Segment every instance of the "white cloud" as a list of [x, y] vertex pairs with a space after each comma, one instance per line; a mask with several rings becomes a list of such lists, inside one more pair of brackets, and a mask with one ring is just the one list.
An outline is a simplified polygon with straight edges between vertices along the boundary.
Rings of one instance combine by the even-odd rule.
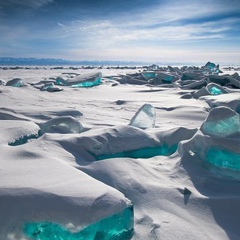
[[219, 0], [212, 1], [206, 0], [199, 1], [173, 0], [151, 7], [117, 15], [113, 18], [102, 20], [95, 20], [91, 19], [85, 20], [82, 19], [73, 21], [69, 24], [58, 24], [62, 29], [61, 38], [70, 39], [75, 44], [80, 47], [86, 47], [96, 45], [101, 48], [116, 46], [122, 46], [136, 44], [157, 44], [170, 41], [195, 41], [223, 39], [228, 37], [227, 32], [231, 30], [232, 26], [240, 20], [235, 18], [225, 20], [209, 20], [204, 21], [204, 18], [209, 17], [215, 14], [225, 14], [234, 10], [235, 6], [228, 4], [223, 1]]
[[115, 20], [111, 21], [109, 20], [101, 21], [91, 20], [93, 21], [83, 22], [75, 21], [68, 25], [58, 24], [62, 29], [62, 38], [70, 39], [78, 46], [86, 47], [90, 46], [107, 47], [131, 45], [135, 45], [150, 44], [155, 45], [166, 42], [181, 41], [199, 41], [213, 39], [224, 39], [226, 35], [226, 31], [230, 30], [230, 26], [229, 23], [221, 22], [215, 22], [194, 24], [176, 25], [160, 25], [156, 27], [138, 27], [145, 20], [140, 18], [135, 27], [131, 21], [126, 20], [124, 24], [121, 22]]

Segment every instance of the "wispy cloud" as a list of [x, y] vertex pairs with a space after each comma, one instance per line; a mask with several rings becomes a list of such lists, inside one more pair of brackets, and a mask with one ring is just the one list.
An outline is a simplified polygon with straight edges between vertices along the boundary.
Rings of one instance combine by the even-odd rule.
[[[169, 60], [178, 56], [193, 57], [193, 51], [196, 57], [204, 57], [211, 53], [212, 57], [230, 55], [229, 46], [223, 45], [218, 49], [219, 42], [225, 42], [232, 39], [231, 33], [240, 22], [240, 18], [230, 14], [235, 11], [234, 6], [223, 5], [224, 7], [215, 1], [205, 1], [199, 2], [194, 1], [189, 4], [185, 1], [182, 7], [183, 1], [171, 1], [171, 2], [150, 8], [146, 11], [138, 10], [129, 14], [122, 14], [110, 19], [98, 20], [87, 19], [86, 22], [82, 19], [59, 25], [62, 30], [62, 38], [71, 39], [72, 45], [69, 49], [69, 53], [73, 56], [78, 54], [87, 58], [122, 58], [128, 59], [147, 58], [156, 59], [164, 56], [164, 59]], [[236, 59], [237, 54], [233, 53], [237, 51], [232, 45], [231, 55]], [[240, 39], [239, 35], [234, 37]]]
[[1, 1], [0, 4], [0, 9], [12, 7], [18, 7], [20, 6], [25, 7], [38, 8], [42, 6], [50, 3], [56, 1], [54, 0], [39, 0], [35, 1], [31, 0], [20, 0], [22, 1], [16, 0], [8, 0], [6, 1]]
[[171, 24], [164, 23], [160, 25], [158, 21], [146, 24], [145, 18], [137, 20], [134, 24], [131, 19], [125, 19], [124, 24], [120, 19], [99, 21], [94, 20], [86, 22], [82, 21], [72, 21], [70, 24], [66, 25], [60, 23], [58, 24], [63, 30], [62, 38], [82, 39], [81, 44], [90, 45], [94, 44], [100, 46], [111, 45], [123, 45], [127, 43], [132, 44], [132, 43], [139, 44], [144, 42], [148, 42], [152, 44], [167, 41], [192, 41], [214, 39], [223, 39], [228, 37], [228, 31], [230, 31], [233, 25], [239, 21], [238, 19], [219, 20], [217, 21], [196, 23], [192, 24], [191, 21], [183, 24], [178, 24], [178, 22], [173, 20]]

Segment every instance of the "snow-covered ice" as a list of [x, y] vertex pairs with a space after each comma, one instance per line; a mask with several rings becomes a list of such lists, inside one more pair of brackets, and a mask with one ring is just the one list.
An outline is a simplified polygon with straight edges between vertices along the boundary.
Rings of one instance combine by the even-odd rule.
[[61, 67], [61, 68], [40, 67], [36, 68], [0, 68], [0, 227], [0, 240], [57, 239], [73, 240], [78, 239], [117, 239], [121, 240], [134, 239], [162, 239], [166, 240], [185, 239], [199, 239], [238, 240], [240, 235], [239, 225], [240, 221], [240, 134], [239, 114], [240, 110], [240, 75], [231, 68], [222, 68], [217, 64], [209, 62], [203, 66], [162, 66], [154, 65], [137, 69], [103, 67], [94, 69]]

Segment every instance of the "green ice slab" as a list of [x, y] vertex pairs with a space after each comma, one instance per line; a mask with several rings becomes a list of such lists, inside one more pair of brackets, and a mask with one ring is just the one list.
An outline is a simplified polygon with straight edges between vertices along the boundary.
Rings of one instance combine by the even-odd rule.
[[154, 78], [158, 75], [154, 72], [144, 72], [142, 73], [143, 75], [146, 79]]
[[238, 133], [240, 130], [240, 120], [239, 115], [235, 115], [226, 119], [223, 119], [215, 121], [206, 121], [203, 125], [203, 127], [202, 127], [206, 134], [213, 135], [218, 137], [222, 137], [229, 136], [232, 134]]
[[209, 149], [206, 155], [207, 162], [213, 165], [224, 169], [235, 170], [240, 171], [240, 154], [234, 152], [228, 151], [228, 150], [216, 147], [213, 147]]
[[35, 222], [26, 224], [24, 230], [25, 234], [31, 239], [36, 240], [128, 240], [132, 238], [134, 231], [134, 223], [133, 204], [127, 208], [113, 215], [98, 222], [88, 226], [78, 232], [72, 232], [65, 228], [59, 224], [51, 222]]
[[100, 155], [95, 156], [96, 159], [98, 160], [102, 160], [112, 158], [117, 158], [121, 157], [123, 158], [125, 157], [137, 159], [138, 158], [150, 158], [156, 156], [168, 156], [174, 153], [177, 149], [178, 144], [175, 144], [169, 147], [165, 142], [162, 146], [145, 148], [134, 150], [116, 153], [112, 154]]
[[65, 86], [70, 86], [74, 88], [86, 87], [85, 88], [101, 85], [100, 84], [102, 83], [102, 79], [101, 77], [99, 78], [94, 81], [83, 81], [76, 84], [72, 83], [74, 84], [70, 85], [69, 84], [66, 80], [60, 79], [60, 78], [56, 80], [56, 84], [58, 85]]
[[86, 88], [100, 85], [102, 83], [102, 79], [100, 78], [94, 81], [90, 81], [82, 82], [77, 84], [71, 85], [71, 87], [76, 88], [80, 87], [84, 87]]
[[209, 89], [211, 90], [209, 90], [212, 95], [218, 95], [226, 93], [221, 90], [221, 89], [214, 86]]

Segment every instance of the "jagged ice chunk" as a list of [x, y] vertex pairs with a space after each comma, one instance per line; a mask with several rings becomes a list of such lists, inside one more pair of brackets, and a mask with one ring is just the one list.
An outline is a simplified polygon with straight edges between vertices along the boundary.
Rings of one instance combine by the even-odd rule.
[[130, 125], [133, 126], [144, 129], [148, 128], [152, 128], [155, 127], [156, 114], [155, 109], [152, 105], [148, 104], [144, 104], [136, 113], [132, 119], [131, 118]]

